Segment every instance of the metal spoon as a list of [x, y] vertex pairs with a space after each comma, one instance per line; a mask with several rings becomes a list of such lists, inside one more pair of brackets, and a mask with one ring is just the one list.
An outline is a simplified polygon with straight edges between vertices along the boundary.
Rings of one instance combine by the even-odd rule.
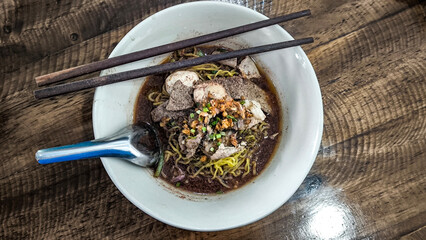
[[39, 150], [35, 155], [36, 160], [41, 164], [45, 164], [75, 160], [103, 157], [115, 157], [126, 160], [143, 167], [147, 167], [151, 166], [157, 162], [161, 153], [160, 143], [157, 130], [154, 127], [147, 123], [141, 123], [143, 124], [129, 126], [108, 137], [70, 145]]

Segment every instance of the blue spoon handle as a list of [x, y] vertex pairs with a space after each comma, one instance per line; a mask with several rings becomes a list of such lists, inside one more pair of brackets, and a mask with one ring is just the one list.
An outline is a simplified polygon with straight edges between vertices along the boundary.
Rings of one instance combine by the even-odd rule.
[[124, 139], [118, 139], [118, 140], [103, 142], [105, 141], [91, 141], [83, 142], [75, 144], [52, 148], [39, 150], [36, 154], [36, 160], [41, 164], [48, 164], [57, 162], [61, 162], [75, 160], [94, 158], [101, 157], [109, 157], [130, 158], [135, 156], [129, 150], [127, 141]]

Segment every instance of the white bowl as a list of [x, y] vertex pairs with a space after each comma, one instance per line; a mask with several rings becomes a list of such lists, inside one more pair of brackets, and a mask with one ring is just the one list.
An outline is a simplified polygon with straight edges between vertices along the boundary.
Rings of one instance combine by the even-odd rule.
[[[224, 194], [211, 196], [191, 194], [174, 189], [158, 179], [152, 177], [152, 170], [138, 167], [127, 162], [112, 158], [102, 158], [103, 165], [113, 182], [126, 198], [146, 213], [163, 222], [184, 229], [202, 231], [211, 231], [229, 229], [249, 224], [266, 216], [284, 204], [293, 194], [307, 175], [316, 157], [321, 138], [323, 126], [323, 115], [321, 94], [315, 73], [306, 55], [300, 47], [291, 48], [253, 56], [271, 78], [277, 90], [282, 104], [284, 117], [282, 138], [278, 149], [268, 167], [252, 182], [234, 191]], [[159, 12], [146, 19], [135, 27], [123, 38], [110, 55], [112, 57], [188, 38], [266, 19], [264, 15], [242, 6], [217, 2], [193, 2], [175, 6]], [[135, 100], [144, 78], [96, 88], [93, 106], [93, 127], [96, 138], [104, 137], [127, 125], [132, 124]], [[213, 43], [234, 48], [255, 46], [294, 39], [279, 26], [272, 26]], [[129, 70], [159, 63], [165, 55], [104, 70], [101, 75]]]

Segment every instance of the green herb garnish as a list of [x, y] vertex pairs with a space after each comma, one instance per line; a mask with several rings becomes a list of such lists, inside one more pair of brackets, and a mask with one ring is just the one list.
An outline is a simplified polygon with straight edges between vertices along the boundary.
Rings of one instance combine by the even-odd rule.
[[227, 115], [228, 120], [229, 119], [233, 119], [231, 120], [235, 122], [238, 120], [236, 118], [230, 115]]
[[217, 117], [214, 121], [212, 121], [210, 125], [215, 126], [220, 120], [221, 119]]
[[179, 182], [177, 182], [176, 185], [176, 187], [180, 187], [181, 183]]
[[195, 133], [195, 129], [191, 129], [190, 131], [191, 133]]
[[207, 112], [206, 113], [210, 110], [206, 107], [204, 107], [203, 110], [203, 112]]
[[190, 118], [194, 118], [195, 114], [194, 116], [194, 113], [190, 113]]
[[199, 114], [201, 113], [201, 110], [197, 110], [196, 113]]
[[161, 145], [159, 149], [160, 150], [159, 159], [154, 175], [154, 177], [159, 177], [161, 173], [164, 163], [164, 155]]
[[203, 134], [204, 133], [205, 133], [207, 129], [206, 127], [202, 127]]

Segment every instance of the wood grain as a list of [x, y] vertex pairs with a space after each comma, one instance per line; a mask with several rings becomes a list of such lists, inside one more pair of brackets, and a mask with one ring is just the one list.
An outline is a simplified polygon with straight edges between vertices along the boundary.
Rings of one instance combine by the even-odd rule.
[[403, 236], [401, 239], [406, 240], [410, 240], [425, 239], [426, 237], [426, 227], [422, 227], [422, 228], [408, 234]]
[[39, 166], [34, 159], [34, 153], [38, 149], [88, 140], [93, 137], [91, 121], [92, 90], [37, 102], [32, 95], [35, 76], [106, 58], [123, 36], [135, 25], [153, 13], [184, 1], [165, 0], [159, 1], [123, 1], [111, 0], [79, 1], [61, 0], [18, 1], [6, 0], [0, 4], [0, 154], [0, 239], [134, 239], [396, 239], [424, 239], [426, 223], [426, 91], [426, 14], [424, 1], [399, 0], [357, 1], [340, 0], [296, 1], [291, 0], [245, 1], [231, 1], [257, 10], [270, 17], [309, 8], [314, 16], [281, 25], [296, 38], [315, 36], [315, 43], [304, 48], [314, 67], [321, 87], [324, 106], [324, 130], [321, 147], [315, 163], [304, 183], [289, 201], [269, 216], [253, 224], [228, 231], [206, 233], [181, 230], [159, 222], [138, 209], [122, 196], [110, 180], [99, 160], [63, 163], [59, 165]]

